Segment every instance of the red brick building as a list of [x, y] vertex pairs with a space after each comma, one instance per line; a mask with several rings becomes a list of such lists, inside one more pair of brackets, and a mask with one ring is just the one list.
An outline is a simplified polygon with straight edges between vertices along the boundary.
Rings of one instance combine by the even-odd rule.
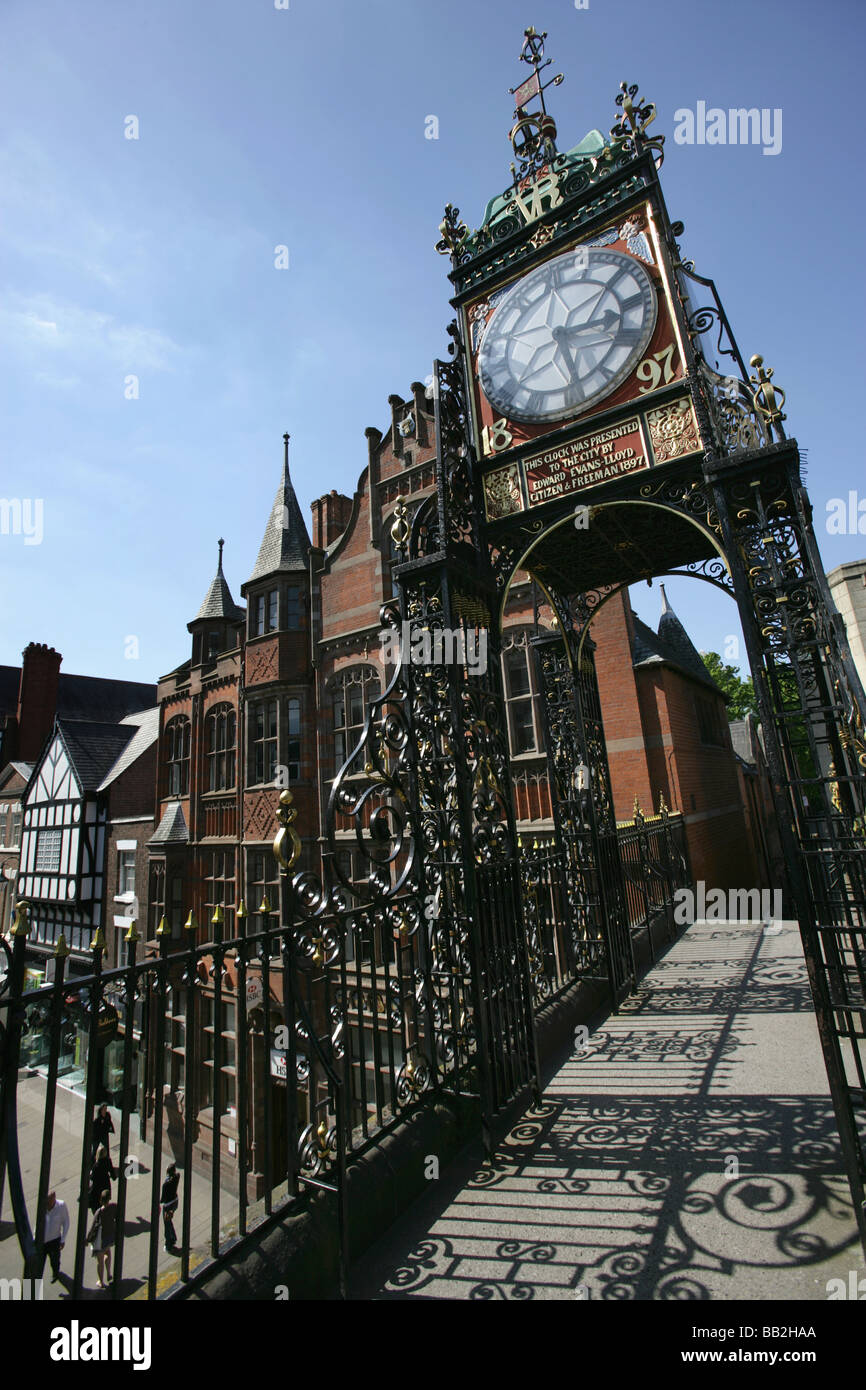
[[[153, 950], [158, 929], [178, 947], [192, 930], [198, 944], [235, 935], [240, 905], [252, 931], [263, 921], [261, 907], [278, 908], [277, 870], [271, 850], [280, 788], [292, 787], [305, 867], [320, 866], [327, 801], [334, 777], [361, 737], [367, 707], [389, 677], [381, 635], [380, 605], [393, 596], [391, 524], [399, 498], [411, 513], [433, 492], [435, 449], [432, 406], [421, 383], [413, 383], [408, 399], [390, 396], [391, 420], [388, 430], [367, 429], [368, 459], [352, 498], [332, 490], [314, 502], [310, 537], [291, 482], [286, 436], [282, 474], [255, 564], [239, 590], [247, 607], [236, 604], [224, 573], [220, 541], [217, 571], [197, 615], [189, 622], [190, 656], [158, 682], [159, 726], [156, 829], [148, 843], [147, 945]], [[636, 797], [647, 814], [658, 808], [660, 798], [684, 815], [694, 875], [713, 886], [750, 886], [756, 882], [723, 698], [661, 591], [663, 609], [657, 633], [635, 617], [624, 589], [602, 606], [592, 628], [617, 817], [630, 820]], [[502, 656], [519, 830], [530, 836], [553, 831], [542, 718], [531, 636], [555, 629], [552, 614], [530, 576], [520, 574], [509, 592]], [[214, 1122], [214, 1014], [212, 985], [203, 977], [204, 1044], [195, 1079], [183, 1076], [184, 990], [177, 984], [165, 1083], [174, 1096], [166, 1142], [178, 1144], [187, 1103], [196, 1113], [195, 1161], [208, 1165]], [[262, 1095], [273, 1087], [272, 1117], [284, 1116], [283, 1077], [257, 1022], [264, 982], [254, 960], [247, 970], [250, 1030], [248, 1064], [254, 1154], [251, 1194], [262, 1187]], [[230, 1182], [237, 1142], [237, 1017], [235, 964], [228, 956], [221, 1014], [220, 1132], [224, 1179]], [[271, 1029], [282, 1022], [281, 969], [275, 960], [269, 974]], [[351, 880], [362, 871], [347, 831], [340, 865]], [[285, 1137], [275, 1122], [271, 1157], [280, 1165]]]

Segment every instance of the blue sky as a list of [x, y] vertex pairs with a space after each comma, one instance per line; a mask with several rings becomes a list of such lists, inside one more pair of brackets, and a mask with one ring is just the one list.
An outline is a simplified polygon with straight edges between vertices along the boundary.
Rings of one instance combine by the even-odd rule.
[[[389, 423], [388, 395], [424, 378], [447, 344], [448, 264], [432, 250], [446, 200], [477, 226], [485, 202], [509, 183], [511, 99], [524, 26], [548, 30], [547, 54], [567, 80], [549, 96], [564, 149], [594, 127], [610, 129], [620, 80], [634, 81], [659, 110], [654, 130], [667, 136], [662, 179], [671, 215], [686, 222], [683, 250], [717, 284], [745, 356], [761, 351], [787, 395], [787, 428], [809, 452], [808, 478], [826, 567], [866, 555], [866, 535], [824, 535], [826, 501], [854, 489], [866, 497], [859, 429], [863, 390], [862, 185], [852, 111], [860, 84], [866, 9], [859, 0], [777, 0], [684, 6], [677, 0], [516, 3], [512, 0], [293, 0], [281, 11], [269, 0], [83, 0], [78, 4], [6, 0], [0, 20], [0, 187], [3, 191], [0, 320], [0, 496], [43, 500], [43, 541], [0, 534], [0, 663], [17, 664], [29, 640], [56, 646], [68, 671], [153, 681], [187, 655], [187, 626], [214, 575], [217, 537], [226, 537], [225, 569], [235, 595], [252, 568], [277, 482], [284, 429], [292, 433], [292, 471], [302, 508], [332, 486], [351, 494], [366, 460], [365, 425]], [[757, 146], [675, 144], [675, 111], [709, 106], [782, 109], [782, 151], [768, 156]], [[704, 585], [676, 581], [667, 591], [699, 647], [719, 649], [738, 631], [733, 604]], [[632, 599], [646, 621], [658, 618], [658, 590], [642, 587]], [[274, 247], [289, 246], [289, 269], [274, 269]], [[427, 116], [439, 117], [439, 139], [425, 139]], [[139, 399], [124, 398], [129, 375], [139, 379]], [[123, 137], [130, 115], [139, 119], [139, 139]]]

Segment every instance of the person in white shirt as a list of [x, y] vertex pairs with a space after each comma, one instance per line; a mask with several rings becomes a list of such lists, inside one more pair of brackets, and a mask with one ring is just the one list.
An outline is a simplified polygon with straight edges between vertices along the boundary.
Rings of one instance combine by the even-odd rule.
[[[64, 1246], [70, 1222], [68, 1210], [64, 1200], [56, 1198], [56, 1194], [53, 1190], [48, 1193], [46, 1208], [44, 1230], [44, 1252], [48, 1257], [52, 1271], [52, 1282], [57, 1282], [60, 1276], [60, 1268], [61, 1252]], [[44, 1257], [42, 1267], [44, 1269]]]

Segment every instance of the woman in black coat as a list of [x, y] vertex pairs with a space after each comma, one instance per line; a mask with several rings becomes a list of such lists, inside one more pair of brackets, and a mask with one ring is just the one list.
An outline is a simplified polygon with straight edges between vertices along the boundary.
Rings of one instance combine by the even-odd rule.
[[114, 1126], [107, 1105], [103, 1103], [99, 1107], [93, 1122], [92, 1132], [93, 1138], [93, 1154], [95, 1155], [102, 1146], [109, 1147], [109, 1135], [114, 1133]]
[[97, 1156], [90, 1173], [90, 1186], [88, 1196], [89, 1209], [95, 1215], [102, 1202], [103, 1193], [110, 1190], [110, 1183], [116, 1176], [116, 1170], [111, 1162], [107, 1148], [103, 1145], [98, 1151]]

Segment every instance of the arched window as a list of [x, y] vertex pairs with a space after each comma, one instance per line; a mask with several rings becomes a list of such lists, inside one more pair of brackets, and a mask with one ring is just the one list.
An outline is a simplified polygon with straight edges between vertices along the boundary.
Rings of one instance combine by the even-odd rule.
[[164, 736], [166, 779], [166, 796], [184, 796], [188, 794], [189, 786], [190, 720], [183, 715], [172, 718], [165, 727]]
[[234, 788], [236, 779], [236, 713], [229, 704], [219, 704], [209, 712], [206, 719], [206, 743], [208, 767], [208, 788], [211, 792]]
[[334, 775], [338, 773], [360, 738], [367, 709], [370, 702], [380, 694], [380, 678], [376, 669], [368, 665], [346, 668], [332, 679], [328, 687], [331, 702], [334, 740]]

